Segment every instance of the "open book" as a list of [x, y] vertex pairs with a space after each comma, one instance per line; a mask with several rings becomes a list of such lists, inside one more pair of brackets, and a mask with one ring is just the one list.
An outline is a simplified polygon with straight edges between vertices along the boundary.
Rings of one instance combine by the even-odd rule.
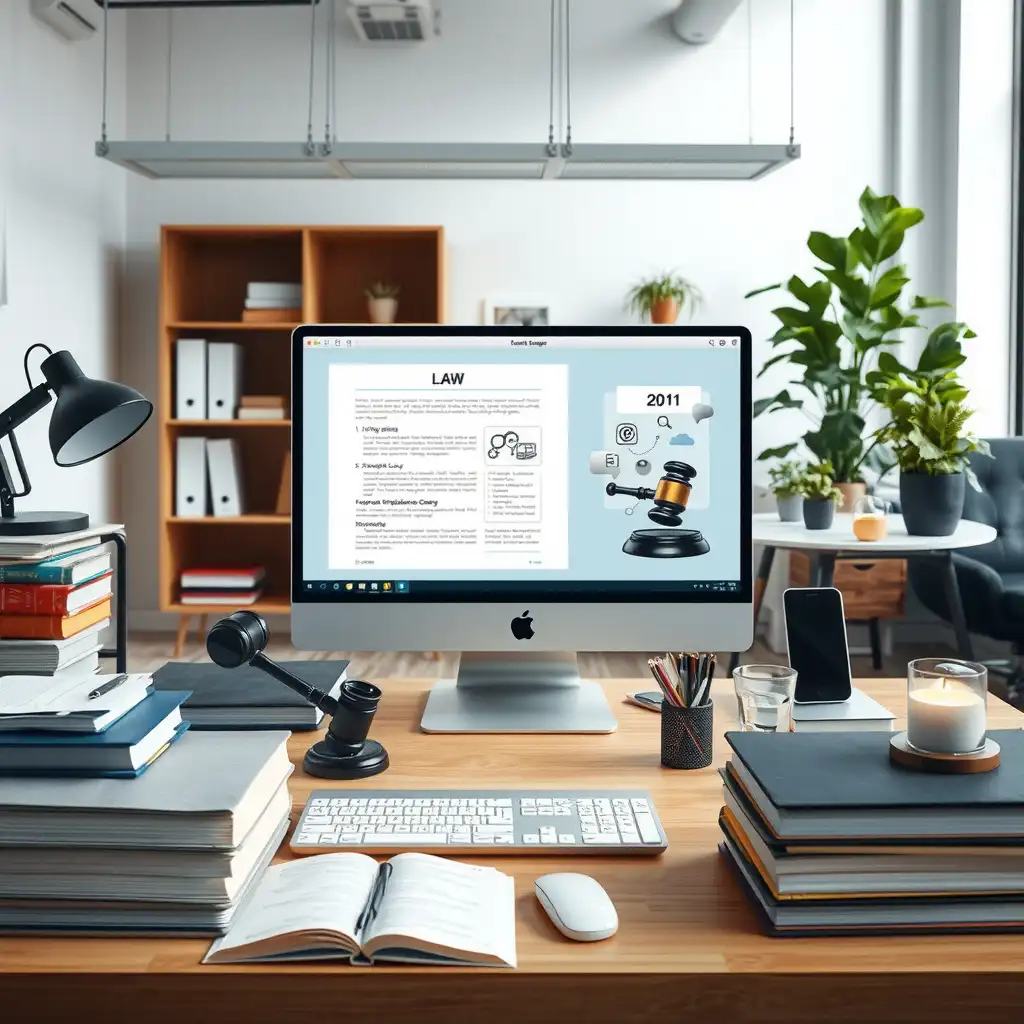
[[382, 864], [363, 854], [341, 853], [313, 856], [270, 867], [236, 915], [227, 934], [214, 941], [203, 963], [341, 959], [365, 965], [378, 960], [419, 964], [516, 966], [514, 879], [493, 868], [469, 865], [419, 853], [403, 853]]

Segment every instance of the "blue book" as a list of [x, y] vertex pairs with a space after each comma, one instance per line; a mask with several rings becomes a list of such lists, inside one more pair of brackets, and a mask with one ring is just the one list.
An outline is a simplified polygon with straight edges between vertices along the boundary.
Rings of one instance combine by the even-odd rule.
[[0, 774], [15, 775], [132, 777], [141, 773], [172, 742], [188, 729], [188, 723], [182, 720], [180, 707], [191, 694], [187, 691], [153, 692], [103, 732], [96, 734], [26, 732], [0, 733]]
[[0, 564], [0, 583], [26, 585], [38, 584], [61, 585], [78, 585], [111, 571], [111, 553], [96, 545], [35, 562]]

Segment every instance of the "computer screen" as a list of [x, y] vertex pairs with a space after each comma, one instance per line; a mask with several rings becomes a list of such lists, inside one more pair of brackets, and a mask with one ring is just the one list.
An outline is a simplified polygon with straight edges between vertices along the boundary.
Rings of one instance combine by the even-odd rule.
[[750, 603], [750, 340], [743, 328], [658, 328], [356, 327], [313, 325], [297, 330], [294, 341], [295, 461], [293, 596], [298, 602], [367, 603], [613, 602]]

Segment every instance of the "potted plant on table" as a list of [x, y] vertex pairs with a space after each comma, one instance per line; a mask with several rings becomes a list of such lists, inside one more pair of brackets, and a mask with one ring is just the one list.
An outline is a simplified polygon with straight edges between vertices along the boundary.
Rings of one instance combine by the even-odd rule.
[[666, 273], [659, 276], [643, 280], [631, 289], [627, 296], [626, 306], [629, 311], [636, 313], [653, 324], [663, 325], [675, 323], [681, 311], [686, 308], [691, 314], [699, 307], [702, 297], [698, 288], [679, 274]]
[[894, 465], [884, 445], [873, 444], [865, 423], [872, 398], [866, 377], [879, 365], [888, 348], [901, 342], [900, 331], [920, 326], [918, 311], [947, 304], [940, 299], [916, 295], [906, 306], [901, 306], [902, 293], [909, 280], [904, 265], [889, 265], [903, 244], [905, 232], [923, 220], [922, 210], [901, 206], [895, 196], [879, 196], [866, 188], [859, 199], [861, 222], [848, 236], [834, 237], [819, 231], [810, 232], [806, 246], [821, 264], [815, 269], [818, 279], [808, 283], [794, 275], [786, 282], [751, 291], [747, 297], [784, 287], [796, 303], [782, 305], [771, 311], [781, 326], [769, 342], [777, 351], [761, 368], [759, 377], [776, 364], [788, 364], [799, 376], [789, 384], [805, 391], [804, 397], [787, 389], [754, 402], [754, 417], [788, 409], [802, 409], [814, 423], [797, 441], [763, 451], [758, 459], [783, 458], [802, 442], [819, 461], [831, 463], [835, 485], [843, 492], [843, 507], [849, 509], [865, 492], [864, 469], [882, 474]]
[[398, 305], [399, 285], [377, 282], [364, 292], [368, 301], [368, 312], [370, 322], [376, 324], [393, 324], [397, 317]]
[[842, 500], [843, 494], [834, 483], [832, 475], [832, 467], [828, 460], [820, 463], [807, 465], [802, 472], [799, 482], [800, 492], [803, 497], [802, 513], [805, 526], [808, 530], [824, 530], [830, 528], [833, 522], [837, 503]]
[[784, 522], [797, 522], [801, 520], [804, 497], [800, 489], [804, 464], [797, 460], [781, 460], [769, 469], [770, 486], [775, 497], [780, 520]]
[[957, 376], [957, 369], [964, 361], [960, 339], [975, 336], [963, 323], [947, 323], [933, 330], [914, 368], [904, 366], [889, 352], [880, 357], [877, 370], [866, 377], [874, 399], [888, 411], [891, 420], [874, 434], [876, 444], [889, 444], [900, 470], [900, 503], [908, 534], [946, 537], [954, 532], [963, 512], [966, 481], [980, 491], [980, 486], [966, 459], [971, 451], [990, 456], [989, 444], [964, 428], [973, 412], [964, 403], [969, 393]]

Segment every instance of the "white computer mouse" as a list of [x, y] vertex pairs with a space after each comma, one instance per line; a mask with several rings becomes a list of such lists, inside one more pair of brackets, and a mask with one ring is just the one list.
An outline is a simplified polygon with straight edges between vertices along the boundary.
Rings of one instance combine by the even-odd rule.
[[586, 875], [574, 873], [553, 873], [542, 876], [535, 881], [535, 892], [540, 903], [558, 930], [567, 937], [575, 941], [586, 942], [603, 940], [616, 933], [618, 925], [618, 917], [614, 905], [603, 887], [594, 879]]

